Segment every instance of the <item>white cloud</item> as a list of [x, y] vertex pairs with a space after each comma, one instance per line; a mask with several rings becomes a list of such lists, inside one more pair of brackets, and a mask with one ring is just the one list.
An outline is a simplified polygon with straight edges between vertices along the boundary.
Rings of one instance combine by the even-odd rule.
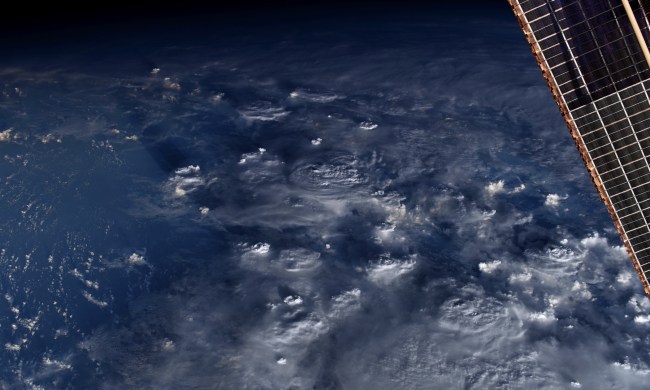
[[532, 273], [528, 272], [522, 272], [524, 273], [513, 274], [509, 276], [509, 281], [512, 283], [524, 283], [530, 281], [532, 277]]
[[0, 132], [0, 142], [6, 142], [11, 140], [15, 137], [13, 136], [12, 135], [13, 130], [14, 129], [10, 128]]
[[360, 123], [359, 126], [362, 130], [373, 130], [377, 128], [378, 126], [379, 125], [370, 121], [364, 121]]
[[533, 321], [544, 323], [548, 323], [556, 321], [557, 319], [553, 310], [549, 309], [549, 310], [542, 312], [535, 312], [529, 313], [529, 318], [532, 322]]
[[72, 369], [72, 365], [58, 360], [52, 359], [48, 357], [44, 357], [43, 360], [43, 365], [53, 367], [59, 370], [68, 370]]
[[553, 208], [555, 208], [559, 206], [562, 200], [568, 199], [568, 195], [562, 196], [561, 196], [557, 194], [548, 194], [546, 197], [545, 202], [545, 206]]
[[546, 254], [549, 259], [555, 262], [565, 263], [568, 262], [576, 262], [580, 259], [584, 257], [584, 253], [577, 253], [570, 248], [564, 247], [554, 247], [546, 250]]
[[266, 153], [266, 149], [264, 148], [258, 148], [258, 152], [254, 152], [242, 154], [240, 158], [239, 164], [241, 165], [251, 161], [252, 160], [257, 159]]
[[210, 98], [210, 102], [214, 104], [217, 104], [223, 101], [223, 97], [226, 95], [223, 93], [219, 93], [212, 95]]
[[347, 291], [346, 291], [332, 298], [331, 303], [331, 307], [327, 317], [331, 318], [340, 319], [359, 309], [361, 302], [361, 290], [357, 288]]
[[174, 341], [166, 338], [162, 340], [161, 347], [163, 351], [171, 351], [175, 350], [175, 345]]
[[282, 301], [289, 306], [297, 306], [302, 304], [303, 303], [303, 299], [299, 296], [288, 296]]
[[500, 180], [496, 182], [490, 182], [485, 188], [485, 190], [488, 196], [493, 196], [499, 193], [501, 193], [505, 191], [504, 184], [505, 186], [504, 180]]
[[108, 303], [104, 301], [98, 299], [93, 296], [93, 295], [86, 291], [82, 291], [82, 295], [91, 303], [102, 308], [108, 306]]
[[[62, 141], [61, 137], [60, 136], [56, 136], [50, 133], [47, 134], [43, 136], [38, 137], [36, 137], [40, 139], [42, 143], [46, 144], [51, 142], [54, 141], [57, 143], [61, 143]], [[1, 135], [0, 137], [1, 139]]]
[[197, 165], [191, 165], [176, 169], [173, 176], [168, 180], [167, 187], [171, 189], [171, 192], [174, 197], [182, 197], [193, 192], [203, 185], [205, 181], [201, 176], [201, 168]]
[[171, 79], [170, 77], [165, 77], [163, 81], [163, 87], [167, 89], [175, 91], [179, 91], [181, 90], [181, 86], [179, 82]]
[[271, 245], [264, 242], [258, 242], [258, 243], [251, 245], [247, 243], [240, 243], [238, 246], [242, 253], [241, 256], [241, 265], [245, 268], [266, 272], [270, 266], [268, 255], [271, 249]]
[[630, 272], [624, 271], [619, 273], [616, 279], [617, 283], [619, 283], [623, 285], [629, 285], [630, 283], [633, 279], [633, 274]]
[[482, 219], [487, 220], [491, 219], [495, 214], [496, 216], [496, 210], [491, 210], [489, 211], [482, 211], [481, 213]]
[[300, 100], [317, 103], [328, 103], [340, 98], [341, 97], [333, 93], [323, 92], [315, 92], [303, 89], [298, 89], [291, 92], [289, 95], [290, 98]]
[[526, 189], [526, 185], [522, 183], [523, 184], [521, 184], [513, 189], [511, 192], [514, 193], [518, 193], [524, 191]]
[[391, 256], [386, 254], [381, 256], [378, 260], [372, 261], [366, 269], [368, 275], [368, 279], [373, 282], [379, 284], [386, 285], [391, 283], [399, 277], [412, 271], [416, 267], [416, 262], [413, 257], [405, 259], [397, 259], [390, 257]]
[[290, 112], [285, 110], [283, 107], [273, 105], [273, 103], [264, 101], [252, 104], [238, 111], [242, 117], [248, 121], [252, 122], [257, 121], [266, 122], [279, 120], [287, 116]]
[[250, 252], [261, 255], [267, 254], [270, 250], [270, 244], [266, 243], [259, 242], [250, 247]]
[[592, 294], [589, 290], [586, 283], [585, 282], [575, 281], [574, 285], [572, 286], [571, 291], [575, 292], [576, 293], [578, 297], [588, 300], [592, 298]]
[[21, 345], [19, 344], [5, 343], [5, 349], [8, 351], [17, 352], [21, 350]]
[[277, 261], [282, 268], [290, 272], [301, 272], [310, 271], [320, 266], [321, 262], [320, 258], [320, 254], [321, 253], [302, 248], [292, 249], [282, 250], [280, 253]]
[[479, 263], [479, 269], [481, 272], [490, 274], [497, 270], [501, 264], [501, 260], [493, 260], [495, 261], [487, 262], [483, 262]]
[[533, 216], [534, 215], [530, 214], [529, 215], [521, 217], [516, 219], [513, 224], [516, 225], [522, 225], [530, 223], [533, 221]]
[[604, 237], [600, 236], [599, 232], [595, 232], [590, 235], [580, 240], [580, 244], [586, 249], [589, 249], [597, 247], [608, 247], [608, 240]]
[[132, 265], [142, 265], [146, 264], [146, 262], [143, 256], [139, 254], [134, 252], [128, 257], [127, 262]]
[[197, 174], [201, 172], [200, 166], [196, 165], [190, 165], [188, 166], [179, 168], [175, 170], [175, 174], [178, 175], [185, 176], [193, 174]]
[[330, 327], [328, 321], [316, 314], [312, 313], [301, 320], [285, 324], [277, 324], [273, 329], [274, 336], [268, 339], [269, 344], [277, 347], [300, 344], [306, 345], [318, 337], [326, 333]]
[[650, 323], [650, 315], [638, 315], [634, 317], [634, 322], [638, 324], [645, 324], [643, 325]]

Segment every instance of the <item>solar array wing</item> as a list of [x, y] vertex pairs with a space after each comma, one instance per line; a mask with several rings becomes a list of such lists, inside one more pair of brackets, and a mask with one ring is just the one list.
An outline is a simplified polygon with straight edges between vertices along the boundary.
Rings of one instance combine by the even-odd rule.
[[545, 78], [600, 196], [614, 221], [646, 292], [650, 296], [650, 129], [650, 53], [647, 45], [650, 41], [650, 28], [646, 11], [650, 11], [650, 0], [509, 0]]

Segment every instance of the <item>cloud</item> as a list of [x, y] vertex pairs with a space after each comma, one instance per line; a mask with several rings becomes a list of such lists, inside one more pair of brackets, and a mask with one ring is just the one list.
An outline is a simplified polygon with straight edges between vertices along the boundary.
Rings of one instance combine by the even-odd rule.
[[485, 188], [486, 194], [489, 196], [493, 196], [497, 194], [501, 193], [505, 191], [505, 186], [504, 188], [505, 183], [502, 179], [498, 181], [489, 183]]
[[303, 248], [297, 248], [295, 249], [290, 249], [282, 250], [279, 255], [277, 261], [278, 265], [289, 272], [301, 272], [313, 270], [318, 267], [321, 263], [320, 259], [321, 255], [320, 253]]
[[11, 140], [16, 137], [13, 134], [12, 136], [13, 131], [12, 127], [1, 132], [0, 133], [0, 142], [7, 142]]
[[132, 253], [128, 258], [127, 260], [129, 264], [136, 265], [142, 265], [146, 264], [146, 262], [143, 256], [139, 254], [135, 253]]
[[379, 125], [370, 121], [364, 121], [360, 123], [359, 126], [360, 129], [368, 131], [376, 129]]
[[278, 121], [289, 115], [290, 111], [285, 110], [285, 108], [280, 106], [276, 106], [272, 103], [267, 101], [258, 101], [239, 110], [240, 115], [246, 120], [251, 122], [258, 121], [263, 122]]
[[368, 275], [368, 279], [374, 283], [385, 285], [391, 283], [401, 276], [410, 272], [416, 267], [416, 262], [414, 258], [410, 257], [406, 259], [397, 259], [393, 258], [388, 254], [382, 254], [378, 260], [370, 262], [370, 263], [366, 269]]
[[301, 88], [298, 88], [290, 93], [289, 96], [292, 99], [305, 101], [317, 103], [330, 103], [338, 99], [343, 98], [334, 93], [328, 92], [317, 92]]
[[300, 305], [303, 303], [303, 299], [299, 296], [288, 296], [284, 299], [284, 303], [290, 306], [295, 306]]
[[167, 187], [171, 190], [173, 197], [182, 197], [194, 191], [204, 184], [204, 180], [200, 175], [201, 171], [199, 165], [191, 165], [176, 169], [173, 176], [168, 180]]
[[519, 193], [525, 190], [526, 189], [526, 185], [522, 183], [518, 186], [512, 189], [514, 190], [510, 191], [513, 193]]
[[479, 269], [481, 272], [490, 274], [497, 270], [502, 261], [499, 260], [493, 260], [495, 261], [487, 262], [483, 262], [479, 263]]
[[548, 207], [554, 208], [558, 207], [560, 205], [561, 201], [567, 199], [568, 197], [567, 195], [563, 196], [561, 196], [557, 194], [548, 194], [546, 197], [544, 205]]

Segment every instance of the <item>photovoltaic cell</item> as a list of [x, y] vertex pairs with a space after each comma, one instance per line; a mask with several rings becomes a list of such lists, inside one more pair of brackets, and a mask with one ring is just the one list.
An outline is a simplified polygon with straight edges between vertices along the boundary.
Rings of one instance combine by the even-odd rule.
[[[650, 148], [650, 99], [647, 91], [650, 86], [650, 66], [641, 46], [650, 42], [650, 26], [648, 22], [649, 0], [629, 0], [632, 16], [627, 13], [622, 0], [509, 0], [554, 97], [557, 102], [600, 196], [605, 203], [621, 235], [646, 292], [650, 296]], [[637, 36], [632, 20], [638, 25], [642, 39]]]

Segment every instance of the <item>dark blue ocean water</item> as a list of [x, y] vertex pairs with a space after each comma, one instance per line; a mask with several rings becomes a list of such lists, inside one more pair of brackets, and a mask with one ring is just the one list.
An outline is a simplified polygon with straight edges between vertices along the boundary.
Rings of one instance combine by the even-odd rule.
[[346, 389], [439, 388], [643, 388], [648, 370], [647, 301], [516, 23], [508, 12], [462, 14], [458, 9], [417, 8], [409, 10], [314, 14], [293, 13], [274, 20], [263, 15], [154, 21], [56, 33], [55, 44], [35, 37], [13, 43], [8, 57], [0, 60], [0, 231], [0, 385], [5, 388]]

